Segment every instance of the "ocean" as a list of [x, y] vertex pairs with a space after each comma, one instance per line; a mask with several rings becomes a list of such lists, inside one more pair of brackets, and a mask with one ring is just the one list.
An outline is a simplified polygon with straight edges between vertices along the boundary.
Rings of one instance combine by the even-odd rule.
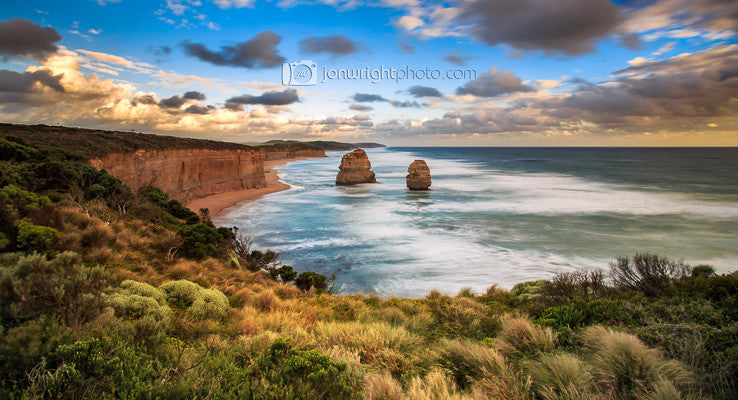
[[[336, 274], [335, 289], [340, 293], [375, 293], [381, 296], [421, 297], [433, 289], [452, 294], [467, 286], [481, 293], [494, 283], [507, 289], [520, 282], [552, 277], [559, 272], [587, 268], [605, 268], [617, 257], [646, 251], [693, 264], [711, 264], [721, 273], [738, 270], [738, 148], [385, 148], [367, 150], [379, 183], [337, 188], [334, 183], [343, 152], [329, 152], [327, 158], [296, 161], [277, 167], [281, 179], [293, 187], [289, 190], [272, 194], [252, 202], [231, 208], [213, 222], [223, 226], [236, 226], [253, 239], [256, 248], [278, 250], [281, 261], [300, 271], [311, 270], [327, 275]], [[425, 159], [432, 173], [432, 191], [409, 192], [404, 184], [407, 167], [415, 159]]]

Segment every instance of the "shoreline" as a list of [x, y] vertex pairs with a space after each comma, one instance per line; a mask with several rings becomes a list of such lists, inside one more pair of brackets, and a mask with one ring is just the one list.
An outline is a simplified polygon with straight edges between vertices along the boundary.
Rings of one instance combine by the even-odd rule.
[[211, 219], [222, 216], [223, 211], [231, 207], [257, 199], [265, 195], [289, 189], [291, 186], [280, 181], [276, 171], [273, 168], [290, 162], [322, 157], [312, 157], [304, 156], [289, 159], [271, 160], [264, 163], [266, 186], [259, 188], [252, 188], [209, 195], [195, 200], [185, 205], [196, 213], [200, 208], [208, 208]]

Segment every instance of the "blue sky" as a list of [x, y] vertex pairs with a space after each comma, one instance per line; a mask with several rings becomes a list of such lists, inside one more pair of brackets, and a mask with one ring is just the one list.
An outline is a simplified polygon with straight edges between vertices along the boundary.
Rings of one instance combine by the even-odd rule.
[[[314, 140], [376, 141], [396, 145], [518, 145], [557, 146], [596, 145], [737, 145], [738, 55], [736, 32], [738, 8], [735, 2], [716, 0], [670, 0], [615, 2], [604, 0], [465, 0], [453, 1], [377, 0], [272, 1], [260, 0], [206, 0], [25, 2], [10, 0], [0, 9], [0, 78], [0, 121], [24, 123], [41, 123], [139, 131], [245, 142], [284, 138]], [[462, 79], [382, 80], [336, 80], [320, 83], [323, 69], [372, 69], [382, 67], [462, 72]], [[316, 62], [319, 81], [316, 86], [284, 86], [281, 81], [282, 62], [296, 62], [304, 59]]]

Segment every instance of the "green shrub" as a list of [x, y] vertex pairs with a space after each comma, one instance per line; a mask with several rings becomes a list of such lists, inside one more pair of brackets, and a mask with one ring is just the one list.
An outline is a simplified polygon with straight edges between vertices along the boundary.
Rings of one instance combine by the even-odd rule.
[[55, 228], [35, 225], [26, 219], [22, 219], [15, 222], [15, 225], [18, 231], [17, 238], [18, 247], [27, 251], [44, 251], [49, 249], [58, 239], [58, 233]]
[[18, 397], [21, 390], [28, 385], [28, 373], [44, 359], [53, 358], [55, 349], [61, 344], [72, 342], [72, 335], [69, 329], [62, 324], [55, 316], [43, 316], [43, 317], [25, 322], [23, 324], [5, 329], [0, 328], [0, 398], [6, 399]]
[[692, 268], [691, 275], [693, 277], [710, 277], [715, 275], [715, 268], [709, 265], [699, 265]]
[[189, 257], [200, 260], [206, 257], [222, 257], [226, 251], [228, 243], [221, 233], [209, 221], [206, 223], [197, 223], [184, 225], [179, 229], [178, 233], [184, 240], [182, 247], [185, 254]]
[[97, 316], [102, 311], [104, 304], [102, 289], [107, 285], [108, 275], [101, 268], [88, 268], [81, 265], [79, 256], [72, 252], [64, 252], [49, 260], [38, 254], [21, 257], [13, 267], [3, 269], [0, 278], [0, 285], [3, 289], [0, 293], [0, 319], [4, 324], [32, 319], [42, 315], [59, 315], [68, 326], [79, 327]]
[[326, 276], [310, 271], [300, 273], [298, 277], [295, 280], [295, 285], [299, 288], [305, 291], [309, 291], [313, 287], [317, 293], [321, 293], [325, 291], [328, 287], [328, 282]]
[[271, 269], [270, 274], [275, 280], [278, 279], [282, 282], [285, 283], [293, 281], [297, 277], [297, 273], [292, 266], [288, 265], [283, 265], [276, 269]]
[[177, 200], [172, 200], [167, 203], [167, 208], [170, 214], [177, 218], [187, 220], [192, 217], [197, 217], [197, 214], [188, 208], [183, 205]]
[[166, 333], [171, 324], [171, 310], [166, 302], [166, 295], [163, 291], [145, 283], [126, 280], [107, 297], [107, 304], [113, 308], [116, 316], [132, 324], [137, 339], [149, 343], [159, 343], [166, 337]]
[[168, 303], [174, 307], [185, 310], [191, 315], [196, 318], [206, 318], [221, 319], [230, 308], [227, 297], [220, 291], [212, 289], [206, 289], [192, 282], [184, 280], [166, 282], [159, 287], [166, 293]]
[[253, 364], [246, 370], [252, 394], [246, 398], [270, 400], [280, 400], [284, 399], [307, 400], [328, 399], [332, 400], [351, 399], [361, 399], [360, 380], [349, 371], [346, 364], [334, 362], [327, 356], [321, 354], [315, 350], [303, 351], [291, 348], [289, 340], [278, 339], [273, 342], [268, 351], [256, 358]]
[[160, 375], [163, 366], [139, 348], [124, 342], [117, 343], [107, 339], [93, 338], [65, 345], [59, 346], [51, 365], [44, 363], [30, 374], [30, 386], [23, 395], [27, 398], [78, 399], [89, 398], [104, 399], [127, 398], [162, 398], [163, 392], [172, 385]]

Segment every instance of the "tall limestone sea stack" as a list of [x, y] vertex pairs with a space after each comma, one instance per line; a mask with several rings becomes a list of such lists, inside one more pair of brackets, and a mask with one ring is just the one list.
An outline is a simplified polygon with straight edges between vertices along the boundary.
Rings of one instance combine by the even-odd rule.
[[412, 162], [408, 168], [408, 174], [406, 177], [406, 181], [407, 187], [411, 190], [427, 190], [431, 185], [431, 177], [429, 168], [424, 160], [416, 160]]
[[363, 183], [376, 183], [375, 174], [371, 169], [371, 164], [365, 151], [361, 149], [358, 149], [343, 155], [336, 181], [336, 185], [349, 185]]

